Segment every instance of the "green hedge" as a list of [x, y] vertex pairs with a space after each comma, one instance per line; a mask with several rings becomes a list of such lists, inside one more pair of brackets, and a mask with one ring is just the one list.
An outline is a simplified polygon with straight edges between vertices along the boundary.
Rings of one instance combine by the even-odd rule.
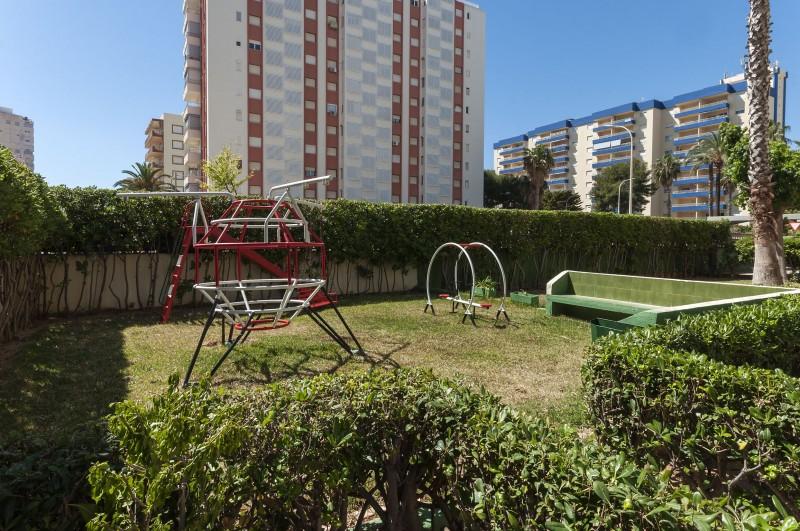
[[798, 515], [800, 511], [800, 383], [796, 376], [800, 374], [800, 297], [789, 296], [752, 306], [741, 306], [697, 316], [687, 316], [662, 327], [634, 330], [622, 335], [611, 336], [592, 345], [583, 372], [586, 398], [600, 438], [614, 447], [625, 448], [662, 466], [668, 466], [679, 479], [710, 494], [743, 493], [753, 500], [767, 500], [774, 496]]
[[[309, 210], [308, 215], [329, 246], [331, 258], [338, 262], [364, 260], [373, 265], [401, 268], [426, 265], [436, 247], [447, 241], [483, 241], [492, 246], [507, 263], [507, 269], [516, 269], [521, 283], [531, 286], [541, 285], [558, 272], [566, 268], [623, 273], [671, 276], [714, 275], [726, 272], [733, 249], [727, 224], [677, 220], [652, 217], [589, 213], [487, 209], [440, 205], [400, 205], [338, 200], [326, 202], [319, 210]], [[173, 246], [185, 200], [156, 198], [124, 201], [108, 190], [55, 187], [52, 194], [65, 213], [66, 221], [62, 231], [51, 239], [43, 249], [48, 252], [91, 253], [154, 251], [169, 252]], [[224, 198], [206, 202], [210, 217], [218, 215], [224, 207]]]
[[[800, 237], [794, 236], [788, 236], [784, 238], [784, 254], [787, 268], [788, 267], [795, 271], [800, 270]], [[752, 236], [745, 236], [735, 241], [735, 245], [738, 262], [742, 264], [752, 264], [754, 259], [754, 245]]]
[[781, 521], [779, 513], [734, 500], [709, 500], [685, 487], [671, 488], [664, 473], [649, 465], [639, 466], [621, 454], [580, 438], [575, 431], [552, 427], [500, 404], [495, 397], [419, 372], [378, 370], [368, 374], [320, 377], [279, 384], [241, 394], [227, 394], [202, 386], [185, 392], [174, 388], [146, 407], [129, 402], [118, 404], [108, 423], [113, 437], [119, 441], [123, 463], [98, 463], [89, 475], [99, 512], [88, 526], [92, 529], [254, 528], [261, 529], [348, 529], [366, 507], [380, 516], [388, 530], [420, 529], [419, 512], [424, 508], [453, 529], [670, 529], [693, 526], [701, 529], [741, 521], [757, 527]]
[[35, 174], [24, 165], [16, 160], [9, 149], [0, 146], [0, 249], [0, 259], [31, 254], [40, 250], [51, 228], [58, 223], [50, 198], [47, 186], [41, 176]]

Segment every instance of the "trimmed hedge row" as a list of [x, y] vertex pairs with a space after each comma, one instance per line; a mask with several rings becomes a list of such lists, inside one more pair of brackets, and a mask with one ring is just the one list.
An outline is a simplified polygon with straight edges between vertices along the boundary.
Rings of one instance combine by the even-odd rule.
[[583, 371], [586, 399], [600, 438], [614, 448], [622, 448], [670, 468], [677, 479], [712, 496], [738, 493], [754, 500], [777, 499], [797, 517], [800, 513], [800, 381], [796, 378], [800, 373], [800, 297], [788, 296], [751, 306], [741, 306], [697, 316], [685, 316], [662, 327], [633, 330], [625, 334], [611, 336], [592, 345]]
[[[791, 237], [784, 237], [784, 253], [786, 265], [794, 271], [800, 270], [800, 237], [793, 236]], [[754, 257], [754, 245], [752, 236], [746, 236], [735, 241], [735, 246], [737, 254], [737, 259], [739, 263], [748, 264], [752, 264]]]
[[474, 392], [457, 383], [439, 380], [424, 371], [377, 371], [367, 374], [316, 378], [272, 385], [246, 394], [223, 394], [204, 385], [185, 392], [174, 387], [148, 407], [127, 403], [118, 404], [109, 422], [110, 432], [120, 442], [122, 467], [111, 462], [95, 464], [89, 476], [99, 511], [88, 527], [92, 529], [254, 528], [263, 529], [360, 529], [366, 509], [381, 518], [384, 530], [421, 530], [420, 509], [428, 510], [450, 529], [610, 529], [695, 527], [708, 530], [712, 524], [732, 528], [737, 521], [755, 528], [780, 523], [781, 515], [762, 506], [725, 499], [710, 500], [684, 487], [670, 488], [668, 475], [649, 465], [639, 466], [623, 455], [590, 441], [582, 441], [573, 430], [557, 429], [504, 406], [486, 392]]
[[[532, 271], [528, 273], [538, 282], [565, 268], [672, 276], [679, 275], [715, 275], [727, 271], [734, 254], [728, 224], [678, 220], [663, 218], [590, 213], [485, 209], [442, 205], [400, 205], [338, 200], [324, 203], [321, 209], [308, 209], [307, 215], [318, 228], [329, 247], [332, 260], [339, 262], [366, 261], [371, 264], [401, 268], [426, 264], [434, 250], [445, 241], [485, 241], [506, 259]], [[65, 217], [62, 230], [46, 243], [44, 251], [62, 253], [100, 253], [150, 251], [169, 252], [174, 243], [185, 199], [152, 198], [124, 201], [109, 190], [56, 187], [51, 190]], [[205, 203], [210, 216], [217, 216], [225, 207], [225, 199], [218, 198]]]

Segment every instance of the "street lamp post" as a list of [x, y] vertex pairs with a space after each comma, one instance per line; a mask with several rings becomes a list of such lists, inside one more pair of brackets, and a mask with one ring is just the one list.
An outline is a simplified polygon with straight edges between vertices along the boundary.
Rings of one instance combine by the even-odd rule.
[[[621, 212], [621, 188], [623, 184], [627, 181], [631, 181], [631, 179], [623, 179], [625, 180], [621, 181], [618, 187], [618, 204], [617, 213], [620, 214]], [[631, 213], [630, 210], [629, 213]]]
[[[630, 169], [629, 178], [629, 214], [632, 214], [633, 210], [633, 188], [634, 166], [634, 147], [633, 132], [625, 126], [611, 124], [609, 125], [600, 126], [600, 128], [617, 128], [625, 130], [628, 134], [630, 138], [630, 156], [629, 165]], [[619, 207], [618, 212], [619, 214]]]

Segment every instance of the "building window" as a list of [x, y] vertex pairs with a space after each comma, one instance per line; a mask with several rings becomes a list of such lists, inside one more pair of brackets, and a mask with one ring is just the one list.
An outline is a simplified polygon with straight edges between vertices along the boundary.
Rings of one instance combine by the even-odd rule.
[[336, 39], [332, 37], [328, 37], [327, 40], [327, 46], [331, 48], [336, 48], [338, 43]]
[[306, 9], [305, 12], [305, 17], [312, 20], [316, 20], [317, 16], [317, 14], [315, 10], [310, 9]]
[[466, 95], [469, 96], [470, 94], [470, 89], [468, 86], [466, 89]]
[[326, 150], [326, 152], [327, 156], [331, 156], [333, 157], [337, 156], [337, 148], [333, 147], [328, 147]]
[[403, 21], [402, 20], [402, 14], [398, 13], [394, 13], [393, 16], [393, 20], [399, 22]]
[[248, 163], [248, 171], [251, 172], [257, 172], [261, 171], [261, 163], [257, 161], [253, 161]]
[[469, 169], [469, 162], [465, 162], [465, 170], [468, 171]]
[[461, 131], [461, 125], [457, 123], [455, 123], [453, 127], [454, 127], [454, 131], [457, 131], [455, 132]]
[[306, 87], [315, 88], [316, 86], [316, 80], [313, 78], [305, 78], [305, 85]]
[[458, 113], [462, 112], [462, 107], [459, 105], [455, 105], [454, 110], [457, 114]]
[[183, 165], [184, 160], [182, 156], [177, 155], [173, 155], [172, 158], [172, 164], [177, 165]]
[[316, 36], [314, 33], [306, 32], [305, 35], [305, 41], [308, 42], [312, 43], [316, 42]]
[[461, 48], [460, 47], [456, 47], [455, 50], [455, 55], [457, 56], [461, 56], [462, 54], [463, 53]]
[[304, 175], [305, 173], [305, 177], [315, 177], [316, 175], [316, 171], [315, 167], [307, 166], [306, 165]]
[[331, 16], [327, 16], [327, 26], [332, 29], [338, 29], [338, 21], [335, 17]]
[[461, 144], [459, 142], [455, 142], [453, 145], [453, 149], [456, 150], [460, 150], [461, 148]]
[[401, 141], [400, 136], [398, 135], [392, 135], [392, 145], [395, 146], [399, 146]]
[[182, 180], [184, 177], [184, 171], [180, 170], [173, 170], [173, 177], [177, 179]]
[[419, 86], [419, 80], [416, 78], [412, 77], [410, 80], [411, 87], [412, 86]]
[[240, 109], [236, 109], [235, 113], [235, 117], [236, 121], [242, 121], [242, 110]]
[[418, 144], [418, 139], [415, 137], [411, 137], [409, 141], [410, 145], [415, 146], [419, 145]]
[[260, 89], [250, 88], [248, 90], [248, 94], [250, 99], [261, 99], [262, 95], [262, 91]]
[[259, 137], [249, 137], [248, 139], [248, 143], [249, 147], [257, 148], [261, 148], [262, 146], [262, 139]]
[[399, 124], [401, 121], [401, 119], [399, 115], [392, 115], [392, 123], [395, 124]]
[[257, 113], [249, 113], [248, 115], [248, 119], [249, 123], [253, 123], [256, 124], [261, 123], [261, 115]]
[[184, 145], [183, 141], [179, 140], [172, 140], [172, 148], [180, 150], [184, 149]]
[[456, 9], [456, 17], [463, 17], [463, 11], [460, 9]]
[[402, 38], [400, 34], [395, 34], [397, 33], [393, 34], [393, 41], [398, 43], [402, 42]]
[[456, 188], [460, 188], [461, 186], [461, 181], [459, 180], [454, 180], [453, 183], [453, 187]]
[[400, 61], [401, 63], [401, 56], [398, 54], [393, 54], [393, 62], [399, 63]]
[[261, 50], [261, 43], [260, 41], [250, 40], [248, 43], [248, 48], [250, 49], [257, 50]]
[[305, 131], [308, 132], [315, 132], [316, 128], [316, 124], [312, 122], [306, 122], [305, 125]]
[[337, 72], [337, 65], [336, 61], [331, 60], [327, 60], [327, 70], [334, 73]]
[[398, 74], [393, 74], [392, 78], [393, 82], [398, 83], [402, 82], [401, 81], [401, 76]]
[[256, 75], [260, 75], [261, 73], [261, 66], [256, 64], [249, 64], [248, 67], [248, 73], [251, 74]]
[[454, 169], [460, 169], [461, 167], [461, 162], [459, 161], [454, 161], [453, 165]]
[[[409, 121], [411, 126], [417, 126], [418, 124], [418, 119], [415, 117], [411, 117]], [[399, 120], [399, 117], [398, 118]]]
[[462, 74], [462, 68], [459, 66], [455, 66], [455, 70], [454, 68], [456, 74]]
[[419, 47], [419, 39], [417, 38], [413, 38], [412, 36], [411, 41], [411, 46], [414, 47]]
[[338, 107], [337, 104], [328, 103], [326, 106], [326, 110], [327, 114], [333, 115], [337, 115], [338, 111]]
[[400, 95], [396, 95], [396, 94], [392, 96], [392, 99], [393, 103], [401, 103], [401, 99]]
[[411, 21], [411, 26], [414, 27], [418, 27], [419, 25], [419, 20], [414, 18], [412, 18]]
[[242, 20], [242, 12], [240, 11], [236, 11], [235, 14], [235, 19], [237, 22], [241, 22]]
[[334, 136], [336, 136], [337, 132], [337, 130], [336, 126], [328, 126], [327, 125], [326, 130], [327, 135]]
[[413, 67], [417, 67], [419, 66], [419, 62], [418, 59], [416, 59], [412, 58], [410, 62], [411, 66]]
[[305, 63], [311, 65], [316, 65], [316, 56], [308, 54], [305, 57]]
[[252, 15], [249, 15], [248, 20], [248, 21], [250, 25], [259, 26], [261, 25], [261, 21], [260, 17]]
[[409, 177], [409, 184], [417, 185], [418, 180], [417, 176], [412, 176], [414, 175], [410, 176]]
[[306, 144], [304, 150], [306, 154], [316, 154], [316, 145], [310, 144]]
[[174, 134], [178, 134], [182, 135], [184, 131], [182, 125], [173, 124], [172, 127], [172, 133]]
[[314, 110], [316, 107], [315, 101], [311, 100], [305, 100], [305, 109], [312, 110]]
[[327, 82], [327, 90], [333, 92], [335, 92], [337, 89], [337, 84], [334, 82]]

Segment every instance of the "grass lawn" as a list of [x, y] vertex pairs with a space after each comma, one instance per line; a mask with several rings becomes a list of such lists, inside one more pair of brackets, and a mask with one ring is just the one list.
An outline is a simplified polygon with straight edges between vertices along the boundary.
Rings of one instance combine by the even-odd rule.
[[[419, 294], [349, 298], [340, 308], [368, 354], [366, 359], [348, 356], [306, 317], [299, 318], [289, 327], [271, 332], [252, 333], [250, 341], [235, 350], [215, 378], [215, 384], [240, 388], [285, 379], [338, 371], [368, 370], [375, 367], [425, 367], [442, 376], [462, 375], [467, 382], [482, 385], [516, 407], [546, 413], [563, 422], [580, 423], [583, 417], [579, 396], [581, 361], [590, 339], [589, 324], [565, 317], [547, 318], [542, 310], [511, 303], [507, 306], [512, 323], [504, 328], [492, 327], [493, 308], [476, 327], [460, 323], [460, 315], [449, 314], [449, 303], [436, 302], [437, 316], [423, 313], [424, 299]], [[170, 324], [156, 324], [159, 312], [110, 313], [66, 319], [52, 319], [28, 337], [0, 352], [0, 444], [29, 437], [58, 441], [109, 413], [109, 403], [126, 399], [144, 401], [165, 389], [170, 374], [185, 372], [206, 316], [202, 309], [176, 311]], [[207, 373], [225, 348], [220, 343], [220, 329], [215, 325], [208, 335], [194, 374], [199, 378]]]

